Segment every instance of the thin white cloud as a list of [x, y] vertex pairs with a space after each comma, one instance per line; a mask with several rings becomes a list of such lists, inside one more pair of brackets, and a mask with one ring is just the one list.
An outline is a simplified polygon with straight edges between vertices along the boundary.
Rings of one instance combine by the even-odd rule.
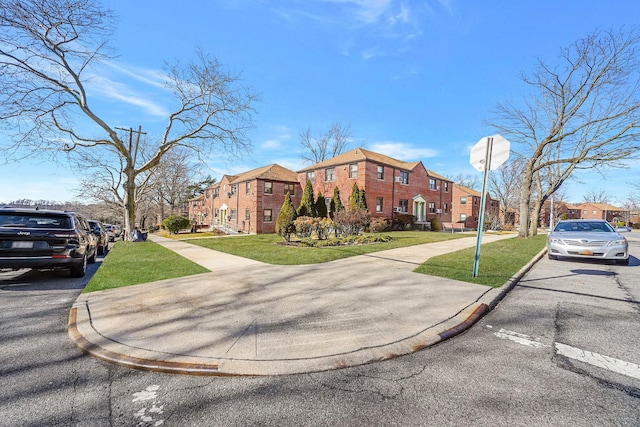
[[157, 88], [166, 89], [165, 83], [166, 77], [164, 73], [154, 69], [121, 64], [117, 62], [109, 62], [105, 64], [120, 73], [125, 75], [147, 85], [156, 87]]
[[278, 140], [272, 139], [270, 140], [265, 141], [259, 146], [263, 149], [268, 150], [279, 149], [282, 147], [282, 143]]
[[392, 0], [321, 0], [321, 2], [342, 5], [349, 9], [355, 9], [355, 16], [361, 21], [368, 24], [370, 23], [377, 22], [392, 4]]
[[160, 117], [167, 117], [170, 113], [165, 105], [153, 101], [149, 96], [154, 91], [145, 92], [141, 92], [139, 88], [130, 85], [109, 77], [95, 75], [90, 78], [90, 91], [95, 93], [112, 101], [122, 102], [126, 104], [135, 106], [140, 108], [150, 115]]
[[439, 154], [438, 150], [424, 147], [415, 147], [410, 144], [399, 142], [378, 142], [370, 145], [370, 150], [379, 153], [384, 154], [397, 159], [407, 161], [417, 161], [424, 158], [428, 158], [437, 157]]

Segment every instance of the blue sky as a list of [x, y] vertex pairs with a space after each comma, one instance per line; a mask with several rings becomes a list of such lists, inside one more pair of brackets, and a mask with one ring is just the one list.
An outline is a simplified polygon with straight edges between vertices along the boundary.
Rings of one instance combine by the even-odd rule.
[[[640, 1], [563, 0], [512, 1], [502, 0], [183, 0], [179, 2], [163, 0], [111, 0], [106, 3], [120, 18], [112, 43], [118, 55], [114, 61], [101, 67], [91, 82], [91, 103], [113, 126], [137, 128], [140, 124], [150, 137], [159, 136], [173, 106], [159, 83], [164, 64], [192, 58], [197, 47], [215, 56], [230, 69], [241, 74], [243, 84], [253, 87], [262, 99], [255, 105], [254, 128], [248, 135], [255, 149], [252, 154], [227, 165], [212, 157], [205, 174], [220, 178], [224, 173], [237, 173], [275, 162], [296, 171], [305, 166], [301, 161], [299, 135], [309, 127], [313, 135], [325, 132], [334, 121], [351, 125], [353, 144], [406, 161], [421, 160], [428, 169], [450, 177], [466, 174], [480, 174], [469, 163], [469, 148], [492, 131], [485, 124], [497, 102], [520, 99], [528, 90], [517, 76], [532, 69], [537, 57], [553, 62], [561, 48], [599, 28], [607, 29], [638, 25], [640, 21]], [[53, 164], [33, 159], [3, 166], [0, 171], [0, 203], [21, 198], [65, 201], [74, 199], [79, 179], [63, 163]], [[578, 181], [567, 182], [562, 188], [570, 201], [580, 201], [588, 191], [607, 191], [615, 202], [626, 197], [625, 183], [638, 180], [638, 164], [629, 169], [610, 171], [604, 179], [598, 174], [583, 173]]]

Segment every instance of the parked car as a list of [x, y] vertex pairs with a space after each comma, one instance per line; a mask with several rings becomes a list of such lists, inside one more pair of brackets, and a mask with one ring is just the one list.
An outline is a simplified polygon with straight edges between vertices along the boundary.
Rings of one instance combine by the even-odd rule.
[[632, 228], [628, 226], [619, 226], [615, 228], [616, 232], [631, 232], [632, 230]]
[[98, 255], [104, 255], [108, 251], [108, 247], [109, 239], [107, 232], [99, 221], [89, 220], [88, 222], [94, 235], [96, 236], [96, 246]]
[[87, 263], [96, 262], [97, 240], [90, 227], [89, 223], [83, 216], [73, 212], [5, 207], [0, 209], [0, 268], [17, 270], [22, 268], [43, 269], [62, 268], [69, 269], [72, 277], [83, 277], [86, 273]]
[[114, 225], [108, 224], [103, 224], [104, 228], [107, 233], [108, 237], [108, 241], [113, 242], [115, 241], [116, 237], [116, 229]]
[[547, 250], [549, 259], [557, 259], [565, 257], [613, 260], [622, 265], [628, 265], [629, 259], [628, 243], [625, 237], [618, 233], [606, 220], [561, 220], [547, 237]]

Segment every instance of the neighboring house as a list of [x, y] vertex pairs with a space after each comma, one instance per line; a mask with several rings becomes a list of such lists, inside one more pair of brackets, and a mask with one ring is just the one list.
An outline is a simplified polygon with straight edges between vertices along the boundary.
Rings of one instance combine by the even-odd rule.
[[[207, 188], [202, 196], [190, 200], [189, 207], [189, 218], [197, 223], [199, 228], [220, 228], [255, 234], [274, 233], [276, 222], [287, 192], [291, 194], [292, 203], [297, 207], [301, 201], [302, 189], [298, 181], [296, 173], [276, 164], [272, 164], [237, 175], [224, 175], [220, 181]], [[202, 218], [202, 222], [197, 222]]]
[[582, 203], [576, 207], [581, 210], [581, 219], [603, 219], [611, 223], [618, 222], [628, 222], [630, 217], [630, 212], [627, 210], [603, 203]]
[[207, 192], [207, 188], [201, 195], [191, 199], [188, 203], [188, 216], [192, 224], [198, 229], [205, 228], [209, 228], [210, 224], [210, 206], [206, 203], [207, 199], [211, 197], [211, 191]]
[[[479, 218], [482, 193], [467, 187], [457, 184], [453, 184], [452, 193], [453, 198], [452, 203], [452, 209], [453, 227], [477, 229]], [[485, 221], [491, 221], [500, 217], [500, 206], [499, 201], [492, 199], [487, 192], [485, 203]]]
[[562, 201], [554, 201], [552, 204], [551, 200], [547, 200], [542, 207], [540, 215], [540, 221], [542, 226], [551, 226], [550, 218], [553, 209], [554, 225], [558, 220], [565, 219], [580, 219], [581, 215], [581, 211], [579, 207]]
[[420, 224], [428, 221], [437, 216], [444, 222], [451, 222], [452, 182], [444, 177], [426, 169], [421, 161], [405, 162], [360, 148], [349, 151], [298, 171], [298, 181], [304, 186], [308, 178], [312, 182], [315, 198], [320, 191], [329, 204], [336, 187], [339, 189], [342, 203], [347, 206], [354, 182], [360, 189], [364, 189], [367, 207], [372, 217], [381, 217], [390, 218], [402, 214], [414, 215]]

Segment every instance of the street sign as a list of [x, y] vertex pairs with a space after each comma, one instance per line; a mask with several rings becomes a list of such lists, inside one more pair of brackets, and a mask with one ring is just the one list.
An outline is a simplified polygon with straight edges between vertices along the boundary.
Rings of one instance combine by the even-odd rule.
[[485, 137], [472, 147], [470, 157], [470, 164], [479, 171], [484, 171], [485, 167], [487, 150], [487, 145], [490, 139], [493, 141], [490, 156], [490, 165], [489, 170], [495, 170], [505, 162], [509, 158], [510, 150], [510, 142], [498, 134], [493, 136]]
[[500, 166], [509, 158], [510, 148], [510, 142], [499, 135], [493, 135], [482, 139], [471, 149], [470, 164], [475, 167], [478, 171], [483, 171], [483, 182], [480, 206], [474, 263], [473, 270], [473, 278], [477, 277], [478, 273], [482, 235], [484, 224], [484, 218], [486, 199], [488, 176], [490, 170], [495, 170]]

